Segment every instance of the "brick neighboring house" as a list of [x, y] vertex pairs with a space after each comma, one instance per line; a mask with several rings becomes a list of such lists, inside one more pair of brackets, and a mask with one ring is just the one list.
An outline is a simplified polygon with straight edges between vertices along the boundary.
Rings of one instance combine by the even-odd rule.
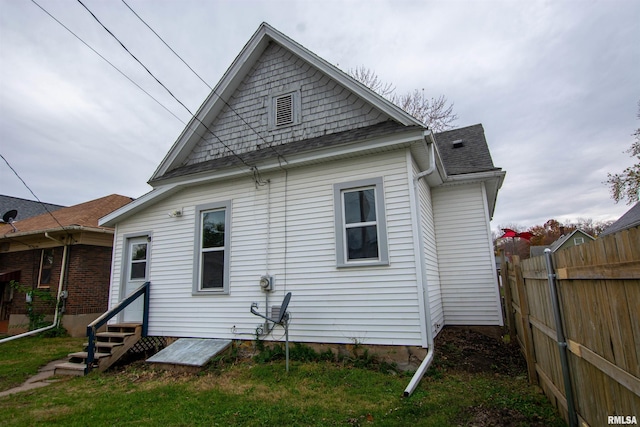
[[[67, 297], [64, 301], [62, 324], [72, 336], [84, 336], [88, 324], [107, 309], [114, 228], [98, 226], [98, 219], [131, 202], [131, 198], [119, 195], [110, 195], [101, 198], [21, 220], [19, 211], [17, 219], [13, 224], [16, 230], [9, 224], [0, 224], [0, 333], [16, 334], [26, 331], [29, 323], [25, 293], [12, 290], [9, 282], [13, 280], [30, 289], [48, 290], [55, 299], [58, 293], [58, 287], [62, 283], [62, 290], [67, 292]], [[51, 314], [47, 319], [53, 319], [53, 306], [36, 306], [36, 310], [45, 310]]]

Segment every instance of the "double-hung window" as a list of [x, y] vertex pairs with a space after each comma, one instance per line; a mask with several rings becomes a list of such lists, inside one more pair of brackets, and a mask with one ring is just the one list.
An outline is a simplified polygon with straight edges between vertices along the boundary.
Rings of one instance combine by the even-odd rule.
[[334, 184], [334, 195], [336, 242], [336, 259], [338, 267], [370, 265], [388, 265], [388, 254], [386, 232], [383, 183], [381, 178], [370, 179], [338, 184]]
[[230, 202], [225, 202], [198, 206], [196, 210], [198, 215], [196, 234], [196, 249], [194, 271], [194, 294], [217, 293], [228, 293], [229, 271], [230, 227]]
[[38, 287], [47, 288], [50, 286], [54, 256], [54, 249], [43, 249], [41, 255], [40, 267], [38, 283]]

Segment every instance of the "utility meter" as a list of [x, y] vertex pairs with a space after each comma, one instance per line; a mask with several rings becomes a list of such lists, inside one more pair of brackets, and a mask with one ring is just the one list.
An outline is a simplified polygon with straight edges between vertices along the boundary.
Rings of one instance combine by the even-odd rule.
[[260, 278], [260, 286], [263, 291], [269, 292], [273, 290], [273, 277], [269, 275], [265, 275]]

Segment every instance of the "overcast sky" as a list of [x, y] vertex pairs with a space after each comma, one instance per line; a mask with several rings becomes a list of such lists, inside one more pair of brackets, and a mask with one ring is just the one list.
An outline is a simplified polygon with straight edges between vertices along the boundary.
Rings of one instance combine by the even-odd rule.
[[[495, 165], [507, 171], [491, 227], [517, 224], [525, 228], [554, 218], [564, 222], [587, 217], [597, 221], [618, 219], [630, 206], [614, 203], [604, 182], [608, 172], [620, 172], [634, 161], [625, 151], [633, 141], [632, 133], [640, 126], [637, 116], [640, 92], [640, 2], [635, 0], [579, 1], [278, 1], [124, 0], [213, 87], [263, 20], [344, 71], [362, 65], [377, 71], [381, 79], [395, 84], [399, 93], [422, 88], [432, 96], [446, 95], [459, 117], [456, 128], [482, 122]], [[164, 105], [159, 105], [29, 0], [0, 0], [0, 152], [43, 202], [72, 205], [114, 193], [138, 197], [152, 189], [146, 183], [188, 121], [191, 115], [164, 91], [89, 14], [77, 0], [36, 0], [40, 5]], [[180, 62], [120, 0], [81, 0], [193, 113], [204, 100], [210, 90]], [[0, 194], [33, 199], [30, 193], [0, 158]]]

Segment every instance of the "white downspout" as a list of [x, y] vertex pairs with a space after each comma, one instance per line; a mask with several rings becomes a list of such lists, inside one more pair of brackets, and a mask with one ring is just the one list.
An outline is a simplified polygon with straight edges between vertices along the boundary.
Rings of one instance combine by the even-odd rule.
[[62, 263], [57, 295], [53, 323], [48, 326], [9, 337], [0, 340], [0, 344], [20, 338], [40, 333], [58, 326], [59, 322], [59, 307], [61, 299], [66, 270], [67, 260], [69, 245], [54, 238], [45, 231], [45, 237], [55, 241], [64, 245]]
[[[403, 393], [403, 397], [409, 397], [414, 391], [433, 361], [435, 352], [432, 321], [428, 297], [424, 304], [425, 320], [428, 350], [426, 355]], [[430, 165], [427, 170], [421, 172], [413, 178], [413, 183], [414, 197], [416, 209], [416, 220], [420, 217], [421, 213], [420, 208], [418, 183], [420, 179], [429, 175], [434, 172], [436, 168], [435, 159], [435, 149], [431, 131], [425, 135], [425, 141], [430, 147]], [[421, 274], [423, 280], [419, 281], [419, 288], [421, 288], [421, 296], [424, 301], [424, 293], [428, 293], [428, 286], [426, 289], [423, 283], [426, 283], [426, 265], [424, 257], [424, 246], [422, 233], [418, 233], [419, 251]], [[417, 231], [419, 230], [419, 222]]]

